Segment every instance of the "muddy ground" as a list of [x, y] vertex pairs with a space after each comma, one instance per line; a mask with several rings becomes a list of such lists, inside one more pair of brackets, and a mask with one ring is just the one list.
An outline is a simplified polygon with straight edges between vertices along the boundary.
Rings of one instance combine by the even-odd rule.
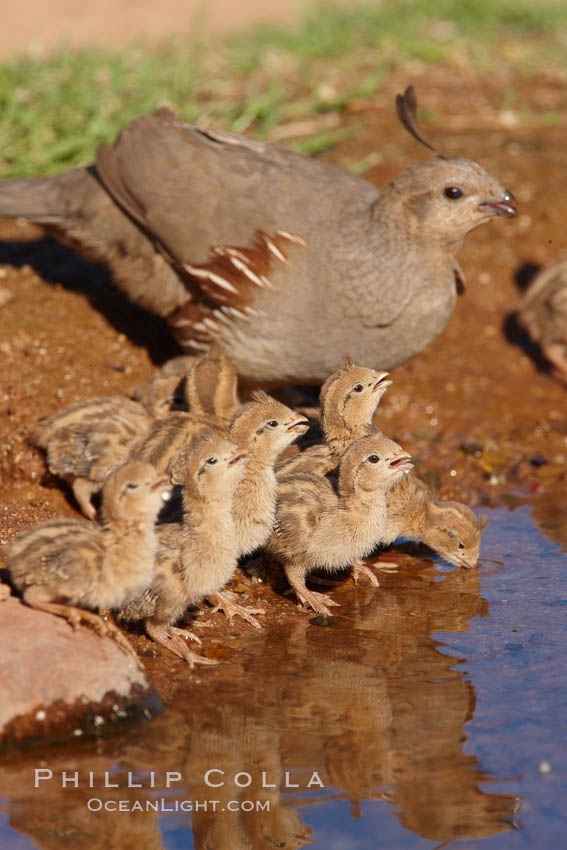
[[[546, 128], [539, 116], [551, 111], [566, 112], [567, 84], [551, 75], [526, 82], [477, 77], [461, 70], [431, 69], [411, 78], [436, 121], [427, 131], [443, 150], [475, 159], [516, 195], [520, 214], [514, 221], [498, 220], [472, 233], [459, 257], [468, 284], [446, 329], [432, 347], [393, 373], [394, 383], [380, 407], [377, 423], [416, 457], [418, 473], [439, 489], [441, 497], [458, 499], [475, 506], [513, 505], [531, 499], [551, 537], [567, 542], [567, 531], [554, 522], [554, 512], [565, 495], [567, 444], [567, 390], [516, 327], [513, 315], [530, 267], [567, 257], [564, 227], [567, 172], [565, 157], [565, 122]], [[164, 324], [134, 307], [113, 290], [104, 269], [88, 265], [25, 222], [0, 222], [0, 285], [7, 301], [0, 309], [0, 543], [32, 524], [60, 515], [78, 516], [68, 492], [46, 472], [42, 454], [28, 443], [29, 429], [37, 419], [81, 399], [115, 393], [131, 394], [163, 361], [177, 353]], [[379, 186], [425, 153], [401, 128], [394, 117], [393, 98], [410, 80], [399, 73], [373, 99], [357, 102], [341, 119], [353, 133], [324, 156], [345, 166], [377, 151], [381, 158], [365, 176]], [[266, 622], [305, 618], [277, 588], [240, 576], [235, 585], [245, 600], [253, 595], [267, 608]], [[227, 645], [245, 647], [250, 627], [237, 621], [230, 630], [221, 614], [203, 616], [206, 651], [231, 662]], [[167, 704], [167, 680], [172, 670], [185, 673], [182, 662], [155, 650], [143, 635], [131, 633], [130, 639], [146, 660]], [[512, 81], [520, 95], [514, 111], [506, 107], [501, 90]], [[398, 560], [411, 566], [416, 556], [427, 557], [418, 547], [405, 546]], [[336, 598], [352, 589], [348, 578]]]

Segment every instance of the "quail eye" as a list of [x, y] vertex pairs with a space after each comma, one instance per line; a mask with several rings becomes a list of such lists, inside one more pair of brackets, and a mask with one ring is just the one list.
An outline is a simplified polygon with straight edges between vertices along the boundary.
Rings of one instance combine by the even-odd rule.
[[277, 420], [271, 420], [266, 423], [267, 428], [274, 429], [278, 427], [279, 423]]
[[217, 463], [217, 457], [215, 456], [214, 456], [207, 458], [207, 461], [206, 461], [209, 465], [213, 465]]
[[364, 388], [362, 384], [358, 383], [352, 388], [353, 391], [357, 393], [361, 393], [362, 392]]
[[367, 457], [368, 462], [374, 464], [378, 463], [380, 459], [378, 455], [374, 454], [372, 454]]
[[460, 188], [453, 186], [445, 188], [444, 193], [445, 197], [453, 200], [461, 198], [464, 194]]

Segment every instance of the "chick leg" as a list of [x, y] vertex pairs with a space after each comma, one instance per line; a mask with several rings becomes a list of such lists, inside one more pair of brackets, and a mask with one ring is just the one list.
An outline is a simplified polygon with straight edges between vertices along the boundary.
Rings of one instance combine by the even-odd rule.
[[150, 638], [187, 662], [192, 670], [196, 663], [211, 666], [216, 665], [220, 663], [215, 660], [207, 658], [191, 651], [184, 640], [174, 632], [180, 632], [184, 630], [177, 630], [173, 631], [172, 627], [154, 623], [150, 620], [146, 620], [145, 625], [146, 631]]
[[192, 631], [172, 626], [169, 626], [169, 632], [185, 640], [189, 639], [194, 641], [201, 646], [202, 642], [201, 639]]
[[356, 585], [362, 575], [366, 576], [372, 585], [376, 587], [379, 586], [379, 582], [376, 576], [373, 572], [370, 567], [360, 560], [357, 561], [352, 564], [352, 576]]
[[391, 556], [387, 553], [379, 555], [377, 560], [370, 563], [369, 566], [376, 570], [379, 570], [385, 573], [392, 573], [397, 572], [399, 565], [396, 561], [388, 560]]
[[315, 612], [330, 616], [329, 606], [339, 606], [339, 603], [336, 602], [327, 595], [308, 590], [305, 584], [305, 567], [299, 564], [292, 564], [286, 566], [285, 570], [287, 579], [292, 587], [301, 603], [305, 604], [311, 607]]
[[35, 609], [60, 616], [66, 619], [75, 630], [81, 623], [89, 624], [99, 636], [103, 637], [107, 636], [112, 638], [126, 653], [134, 657], [138, 662], [138, 657], [135, 651], [121, 630], [112, 622], [104, 619], [94, 612], [64, 604], [45, 601], [32, 594], [33, 587], [24, 594], [24, 601]]
[[96, 510], [93, 505], [91, 500], [93, 495], [98, 489], [96, 485], [84, 478], [76, 478], [72, 485], [73, 494], [83, 514], [89, 519], [94, 520], [96, 516]]
[[552, 344], [543, 349], [546, 356], [558, 372], [558, 377], [562, 380], [567, 382], [567, 357], [564, 345], [557, 344], [555, 345]]
[[263, 628], [253, 614], [266, 614], [265, 610], [261, 608], [253, 608], [242, 606], [235, 602], [228, 593], [217, 592], [208, 599], [215, 605], [211, 613], [215, 613], [222, 609], [231, 624], [233, 616], [240, 616], [254, 627], [258, 629]]

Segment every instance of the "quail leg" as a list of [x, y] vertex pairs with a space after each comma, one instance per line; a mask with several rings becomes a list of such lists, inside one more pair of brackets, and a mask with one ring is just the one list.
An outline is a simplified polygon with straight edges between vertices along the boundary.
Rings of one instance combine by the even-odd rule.
[[265, 610], [261, 608], [253, 608], [242, 606], [236, 603], [229, 592], [217, 592], [208, 599], [215, 605], [211, 613], [215, 613], [222, 609], [231, 624], [233, 616], [239, 616], [257, 629], [262, 629], [261, 625], [253, 615], [256, 614], [266, 614]]
[[187, 662], [192, 670], [195, 664], [201, 664], [209, 666], [214, 666], [218, 664], [218, 661], [201, 656], [189, 649], [184, 639], [178, 634], [185, 631], [180, 629], [174, 629], [170, 626], [159, 625], [148, 620], [145, 621], [146, 631], [150, 638]]
[[372, 585], [376, 587], [379, 586], [379, 582], [376, 576], [370, 567], [360, 560], [357, 561], [352, 564], [352, 577], [356, 585], [362, 575], [366, 576]]
[[305, 584], [305, 570], [303, 566], [299, 565], [288, 565], [286, 568], [286, 577], [301, 603], [308, 605], [317, 613], [332, 616], [328, 606], [339, 607], [339, 603], [336, 602], [327, 595], [308, 590]]
[[201, 639], [192, 631], [172, 626], [169, 626], [168, 632], [173, 634], [185, 640], [192, 640], [201, 646], [202, 642]]
[[385, 573], [394, 573], [398, 571], [399, 565], [396, 561], [391, 561], [387, 559], [390, 557], [386, 552], [384, 555], [380, 555], [377, 560], [370, 563], [369, 566], [376, 570], [379, 570]]
[[555, 368], [558, 377], [565, 382], [567, 382], [567, 359], [565, 347], [564, 345], [557, 344], [547, 346], [544, 350], [545, 355]]
[[93, 483], [84, 478], [76, 478], [72, 485], [73, 494], [83, 514], [89, 519], [94, 520], [96, 516], [96, 510], [92, 504], [91, 500], [93, 495], [99, 488]]
[[62, 617], [67, 620], [74, 629], [83, 623], [87, 624], [92, 627], [99, 636], [103, 637], [107, 636], [112, 638], [126, 653], [134, 657], [139, 664], [139, 660], [135, 651], [121, 630], [112, 622], [104, 619], [94, 612], [64, 604], [48, 602], [34, 596], [31, 592], [33, 588], [24, 594], [25, 603], [36, 609]]

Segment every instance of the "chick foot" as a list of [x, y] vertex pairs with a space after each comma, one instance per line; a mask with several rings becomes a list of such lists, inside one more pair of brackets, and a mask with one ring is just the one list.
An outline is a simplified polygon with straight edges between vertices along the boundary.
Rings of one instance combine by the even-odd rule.
[[265, 610], [261, 608], [252, 608], [242, 606], [235, 602], [233, 596], [228, 592], [217, 592], [208, 599], [215, 605], [211, 613], [215, 613], [222, 609], [231, 624], [233, 616], [240, 616], [251, 625], [255, 628], [260, 630], [263, 627], [253, 615], [256, 614], [266, 614]]
[[83, 623], [88, 624], [100, 637], [110, 637], [127, 654], [135, 658], [139, 664], [138, 656], [132, 646], [123, 633], [112, 621], [103, 619], [99, 614], [72, 606], [59, 603], [54, 603], [25, 599], [32, 608], [63, 617], [75, 629]]
[[329, 607], [339, 607], [341, 606], [328, 595], [308, 590], [304, 583], [300, 584], [291, 584], [300, 602], [304, 605], [311, 607], [316, 613], [323, 614], [327, 616], [332, 616]]
[[171, 626], [163, 626], [152, 623], [146, 620], [146, 630], [151, 639], [163, 646], [170, 651], [187, 662], [192, 670], [195, 664], [202, 664], [208, 666], [216, 666], [219, 662], [215, 660], [204, 657], [190, 650], [185, 641], [179, 634], [190, 635], [192, 634], [181, 629], [177, 629]]
[[565, 345], [551, 345], [545, 348], [544, 353], [553, 366], [553, 372], [555, 377], [564, 382], [567, 383], [567, 357], [565, 354]]
[[379, 570], [385, 573], [394, 573], [398, 571], [400, 565], [396, 561], [382, 560], [378, 560], [370, 564], [374, 570]]
[[188, 640], [194, 640], [197, 644], [202, 645], [201, 639], [192, 631], [172, 626], [169, 626], [169, 632], [183, 639]]
[[353, 563], [352, 568], [352, 578], [357, 585], [361, 576], [366, 576], [374, 587], [379, 587], [379, 582], [376, 576], [370, 567], [360, 560]]
[[97, 511], [91, 501], [99, 486], [85, 478], [76, 478], [72, 485], [73, 494], [82, 512], [88, 519], [95, 520]]

